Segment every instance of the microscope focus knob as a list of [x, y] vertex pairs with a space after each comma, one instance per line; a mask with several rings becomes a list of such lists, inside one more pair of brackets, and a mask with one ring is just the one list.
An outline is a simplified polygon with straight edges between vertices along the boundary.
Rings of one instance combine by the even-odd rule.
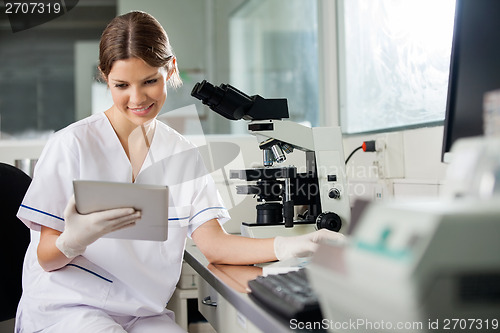
[[316, 219], [316, 225], [318, 229], [320, 229], [324, 228], [329, 230], [338, 232], [341, 229], [342, 223], [341, 219], [336, 213], [332, 212], [324, 212], [320, 214], [319, 214]]
[[339, 199], [341, 196], [340, 190], [336, 188], [332, 188], [332, 190], [331, 188], [328, 194], [329, 198], [334, 199]]

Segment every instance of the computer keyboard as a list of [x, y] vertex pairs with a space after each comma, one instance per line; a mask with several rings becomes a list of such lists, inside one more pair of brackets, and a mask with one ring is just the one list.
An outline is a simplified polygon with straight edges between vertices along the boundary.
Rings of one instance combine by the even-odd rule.
[[310, 286], [306, 276], [305, 269], [301, 268], [300, 270], [287, 272], [287, 273], [263, 276], [260, 276], [255, 279], [248, 282], [248, 286], [251, 291], [250, 296], [259, 303], [288, 320], [293, 319], [314, 321], [322, 318], [318, 299]]

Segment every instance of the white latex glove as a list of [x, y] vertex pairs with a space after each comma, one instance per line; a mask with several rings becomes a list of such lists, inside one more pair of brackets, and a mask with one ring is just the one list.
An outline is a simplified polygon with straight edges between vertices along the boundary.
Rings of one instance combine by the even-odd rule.
[[67, 205], [64, 212], [65, 228], [63, 232], [56, 241], [56, 246], [67, 258], [73, 258], [84, 253], [86, 247], [94, 242], [102, 236], [108, 233], [134, 224], [141, 217], [141, 212], [131, 208], [122, 208], [114, 209], [82, 215], [77, 212], [75, 202], [74, 196], [72, 196]]
[[294, 257], [307, 257], [312, 255], [316, 250], [320, 241], [325, 240], [331, 240], [341, 242], [345, 241], [345, 235], [325, 229], [320, 229], [320, 230], [303, 235], [286, 237], [280, 236], [275, 237], [274, 246], [275, 254], [279, 261], [290, 259]]

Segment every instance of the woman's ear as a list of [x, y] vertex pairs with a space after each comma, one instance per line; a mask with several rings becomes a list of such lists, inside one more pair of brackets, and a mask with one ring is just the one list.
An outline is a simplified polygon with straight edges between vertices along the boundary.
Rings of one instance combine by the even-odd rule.
[[99, 77], [98, 75], [98, 80], [103, 82], [107, 84], [108, 83], [106, 75], [104, 73], [98, 65]]
[[174, 56], [168, 67], [167, 80], [167, 82], [171, 87], [176, 88], [180, 87], [182, 84], [182, 82], [175, 57]]
[[171, 61], [172, 61], [172, 65], [170, 66], [170, 70], [167, 74], [167, 81], [171, 78], [172, 74], [174, 74], [177, 70], [176, 58], [174, 55]]

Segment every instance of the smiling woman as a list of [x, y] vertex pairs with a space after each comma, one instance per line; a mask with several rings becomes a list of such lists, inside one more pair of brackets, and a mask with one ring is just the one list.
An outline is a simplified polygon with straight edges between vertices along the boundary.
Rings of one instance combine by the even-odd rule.
[[[155, 327], [174, 332], [180, 331], [165, 306], [175, 287], [181, 267], [185, 238], [203, 223], [212, 220], [218, 225], [229, 218], [209, 174], [198, 172], [204, 169], [202, 160], [194, 146], [156, 118], [167, 97], [167, 81], [176, 79], [179, 85], [175, 58], [169, 45], [162, 45], [167, 52], [153, 54], [157, 59], [150, 60], [149, 53], [155, 44], [140, 43], [140, 38], [135, 33], [145, 26], [149, 28], [149, 34], [168, 44], [165, 32], [152, 16], [141, 12], [134, 12], [117, 17], [111, 22], [103, 35], [100, 69], [112, 95], [113, 107], [74, 123], [55, 133], [49, 140], [37, 163], [37, 169], [18, 215], [24, 223], [39, 233], [39, 239], [35, 237], [27, 252], [23, 277], [24, 293], [20, 302], [16, 325], [20, 331], [43, 331], [48, 327], [54, 331], [100, 331], [113, 332], [154, 331]], [[85, 215], [79, 214], [75, 207], [72, 185], [73, 179], [92, 180], [104, 180], [123, 183], [158, 184], [169, 186], [169, 239], [165, 242], [148, 242], [133, 240], [101, 239], [112, 224], [114, 230], [134, 224], [142, 215], [131, 208], [118, 208]], [[82, 322], [77, 318], [86, 314], [96, 317], [91, 323]], [[160, 280], [153, 278], [147, 282], [133, 272], [146, 272], [144, 278], [162, 276]], [[189, 177], [186, 181], [178, 183], [181, 175]], [[52, 188], [50, 196], [40, 194]], [[121, 29], [114, 29], [124, 23], [130, 23]], [[39, 299], [38, 294], [53, 295]], [[116, 317], [109, 317], [107, 312], [120, 315]], [[65, 316], [60, 312], [61, 307], [67, 310]]]

